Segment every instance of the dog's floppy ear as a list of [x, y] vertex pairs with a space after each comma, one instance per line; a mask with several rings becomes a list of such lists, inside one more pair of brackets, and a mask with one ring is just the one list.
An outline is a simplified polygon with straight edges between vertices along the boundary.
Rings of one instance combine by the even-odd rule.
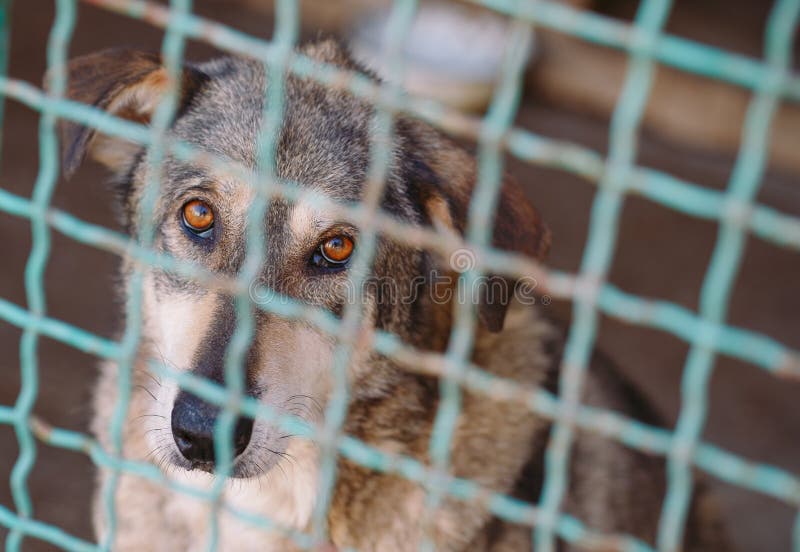
[[[103, 109], [113, 115], [142, 124], [148, 124], [160, 99], [169, 88], [169, 76], [158, 55], [127, 49], [111, 49], [72, 59], [68, 65], [68, 98]], [[116, 172], [125, 169], [141, 146], [124, 140], [97, 133], [92, 129], [71, 121], [61, 121], [62, 149], [62, 163], [65, 176], [72, 176], [87, 154]], [[185, 100], [205, 79], [205, 75], [196, 70], [187, 68], [183, 72], [180, 95]]]
[[[416, 137], [412, 141], [411, 147], [420, 148], [425, 164], [432, 174], [433, 185], [423, 184], [420, 198], [428, 217], [435, 226], [444, 227], [463, 235], [466, 228], [469, 206], [477, 180], [477, 163], [475, 157], [460, 147], [435, 133], [417, 127]], [[550, 232], [537, 211], [527, 199], [520, 185], [507, 173], [503, 178], [499, 194], [492, 235], [492, 245], [499, 249], [521, 253], [538, 260], [542, 260], [550, 249]], [[478, 289], [480, 293], [478, 311], [480, 321], [491, 331], [496, 332], [502, 330], [507, 308], [517, 282], [503, 276], [487, 275], [490, 279]], [[506, 293], [498, 293], [493, 283], [501, 282]]]

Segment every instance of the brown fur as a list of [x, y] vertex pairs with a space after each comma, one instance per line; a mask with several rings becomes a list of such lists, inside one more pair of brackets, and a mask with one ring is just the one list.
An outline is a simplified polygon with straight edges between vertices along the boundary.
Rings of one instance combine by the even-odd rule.
[[[204, 489], [212, 485], [213, 462], [199, 462], [178, 451], [174, 414], [187, 395], [170, 382], [149, 375], [149, 364], [156, 360], [222, 384], [225, 353], [237, 324], [231, 296], [160, 268], [146, 269], [142, 306], [143, 326], [124, 438], [125, 458], [155, 463], [175, 482]], [[441, 550], [530, 550], [531, 529], [494, 519], [484, 503], [447, 498], [431, 516], [422, 515], [426, 497], [423, 487], [396, 475], [378, 473], [341, 458], [326, 530], [334, 547], [385, 552], [415, 550], [427, 533]], [[360, 201], [367, 172], [372, 106], [345, 92], [330, 90], [310, 80], [290, 76], [286, 85], [286, 109], [278, 145], [276, 173], [338, 200]], [[187, 165], [167, 156], [155, 214], [155, 249], [227, 276], [237, 276], [245, 262], [245, 215], [255, 196], [250, 186], [200, 166]], [[465, 391], [451, 447], [451, 474], [535, 504], [539, 497], [549, 422], [521, 406]], [[477, 172], [475, 158], [427, 125], [398, 116], [382, 210], [408, 223], [463, 233]], [[582, 435], [574, 449], [565, 509], [593, 529], [654, 539], [663, 493], [664, 462], [596, 436]], [[365, 349], [359, 341], [348, 369], [351, 396], [344, 432], [378, 448], [429, 463], [428, 446], [439, 401], [438, 381]], [[185, 68], [181, 108], [171, 131], [181, 139], [253, 169], [257, 163], [256, 143], [267, 79], [260, 63], [238, 58], [225, 58]], [[320, 423], [334, 384], [331, 372], [335, 339], [309, 324], [255, 310], [253, 341], [243, 361], [247, 394], [281, 411]], [[317, 493], [319, 452], [313, 443], [281, 432], [276, 425], [257, 419], [248, 446], [235, 461], [232, 481], [224, 487], [224, 503], [271, 518], [282, 526], [299, 531], [309, 530]], [[258, 281], [288, 296], [341, 315], [348, 300], [348, 270], [318, 270], [308, 258], [326, 236], [347, 232], [358, 243], [358, 229], [309, 204], [273, 199], [267, 207], [264, 261]], [[424, 252], [381, 236], [376, 249], [372, 277], [407, 291], [422, 276], [421, 290], [415, 301], [403, 302], [378, 286], [363, 293], [364, 328], [389, 331], [420, 350], [439, 354], [446, 349], [452, 324], [452, 301], [437, 301], [432, 291], [434, 269], [453, 277], [454, 271]], [[488, 372], [530, 389], [541, 386], [555, 393], [561, 334], [535, 308], [483, 294], [476, 297], [480, 319], [472, 360]], [[202, 548], [207, 538], [209, 504], [124, 474], [117, 495], [117, 550], [193, 550]], [[76, 60], [70, 67], [70, 96], [139, 121], [147, 121], [167, 82], [156, 58], [131, 52], [109, 51]], [[72, 125], [65, 125], [65, 166], [73, 169], [87, 153], [108, 163], [115, 172], [122, 197], [123, 222], [136, 240], [139, 202], [148, 171], [146, 150]], [[495, 246], [541, 258], [550, 246], [549, 232], [517, 183], [504, 177], [492, 239]], [[589, 372], [585, 401], [633, 416], [641, 416], [635, 396], [612, 369], [595, 362]], [[293, 550], [285, 536], [249, 528], [224, 510], [219, 514], [221, 547], [226, 550]], [[686, 550], [727, 550], [713, 511], [697, 507], [688, 526]], [[110, 444], [107, 427], [116, 403], [116, 367], [105, 365], [95, 397], [94, 431], [105, 446]], [[208, 239], [191, 235], [180, 221], [180, 205], [195, 197], [207, 202], [215, 210], [215, 231]], [[311, 57], [352, 69], [360, 69], [335, 42], [323, 41], [303, 49]], [[96, 526], [101, 536], [107, 527], [102, 508], [96, 508]], [[206, 405], [202, 416], [216, 417], [216, 408]], [[129, 261], [122, 268], [126, 278], [133, 268]]]

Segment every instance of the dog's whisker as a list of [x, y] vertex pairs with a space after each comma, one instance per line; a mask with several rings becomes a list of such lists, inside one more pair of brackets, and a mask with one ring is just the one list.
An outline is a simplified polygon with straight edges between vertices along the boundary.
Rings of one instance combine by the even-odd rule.
[[152, 428], [147, 430], [143, 433], [146, 435], [150, 433], [158, 431], [158, 432], [169, 431], [169, 428]]
[[149, 417], [156, 417], [164, 419], [166, 419], [166, 417], [162, 415], [154, 414], [143, 414], [133, 418], [132, 422], [142, 418]]
[[152, 398], [154, 402], [160, 404], [160, 402], [156, 397], [151, 390], [149, 390], [146, 386], [141, 384], [138, 384], [133, 386], [135, 388], [139, 388], [143, 390]]
[[317, 399], [309, 395], [303, 394], [298, 394], [289, 397], [286, 401], [291, 401], [294, 399], [301, 398], [310, 400], [313, 404], [320, 412], [325, 412], [322, 406]]
[[146, 369], [140, 368], [136, 368], [134, 373], [139, 373], [144, 375], [152, 380], [158, 387], [162, 387], [162, 383], [160, 379], [156, 378], [153, 373]]
[[155, 460], [155, 456], [162, 453], [166, 449], [168, 445], [160, 445], [162, 446], [158, 446], [151, 451], [150, 452], [146, 457], [147, 460]]
[[177, 364], [168, 359], [159, 346], [155, 343], [153, 343], [162, 361], [165, 365], [169, 366], [174, 369], [178, 368]]
[[297, 418], [298, 418], [304, 422], [308, 422], [303, 414], [303, 411], [300, 410], [296, 408], [291, 408], [293, 409], [286, 409], [285, 411], [289, 414]]
[[315, 416], [315, 412], [307, 405], [303, 403], [297, 402], [298, 403], [293, 402], [288, 404], [295, 409], [304, 409], [312, 418]]

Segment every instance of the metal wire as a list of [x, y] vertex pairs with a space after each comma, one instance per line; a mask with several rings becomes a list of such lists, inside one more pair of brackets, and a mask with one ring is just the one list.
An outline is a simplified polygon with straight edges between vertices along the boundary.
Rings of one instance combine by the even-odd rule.
[[[595, 306], [599, 292], [599, 285], [606, 280], [611, 263], [624, 196], [623, 192], [628, 172], [635, 161], [637, 133], [654, 75], [654, 64], [651, 53], [669, 14], [671, 2], [662, 0], [645, 0], [639, 5], [633, 35], [639, 39], [634, 46], [622, 92], [611, 121], [609, 160], [592, 206], [588, 239], [582, 261], [580, 274], [587, 291], [574, 301], [573, 320], [566, 343], [561, 369], [560, 388], [568, 413], [580, 402], [585, 374], [591, 356], [598, 325], [598, 311]], [[574, 436], [574, 429], [570, 423], [570, 415], [556, 420], [545, 455], [546, 475], [542, 492], [543, 521], [534, 533], [537, 550], [549, 552], [555, 549], [555, 540], [552, 530], [554, 518], [566, 490], [570, 451]]]
[[[274, 39], [264, 41], [192, 14], [190, 0], [171, 0], [169, 7], [141, 0], [85, 0], [89, 3], [165, 28], [162, 54], [173, 86], [157, 108], [150, 129], [114, 117], [95, 108], [63, 99], [65, 57], [75, 20], [76, 0], [56, 0], [57, 11], [47, 51], [51, 85], [48, 94], [6, 75], [7, 50], [0, 57], [0, 99], [14, 100], [40, 111], [40, 171], [30, 200], [0, 189], [0, 211], [32, 221], [33, 243], [25, 275], [27, 309], [0, 298], [0, 319], [23, 329], [20, 358], [21, 390], [15, 406], [0, 405], [0, 423], [14, 426], [21, 450], [10, 479], [16, 512], [0, 506], [0, 524], [10, 529], [6, 550], [18, 551], [26, 535], [68, 550], [110, 550], [115, 534], [115, 492], [121, 473], [137, 476], [211, 503], [208, 549], [216, 549], [221, 511], [261, 530], [285, 533], [296, 545], [311, 549], [327, 540], [326, 519], [337, 476], [337, 455], [377, 471], [399, 475], [426, 488], [429, 514], [445, 499], [480, 501], [497, 517], [532, 527], [538, 550], [552, 550], [556, 537], [594, 549], [678, 551], [692, 487], [691, 467], [800, 509], [800, 477], [774, 466], [754, 463], [700, 440], [707, 404], [707, 386], [717, 353], [748, 361], [777, 377], [800, 378], [800, 354], [767, 336], [724, 324], [726, 307], [748, 233], [786, 248], [800, 251], [800, 219], [754, 203], [765, 160], [771, 118], [779, 101], [800, 101], [800, 78], [790, 72], [789, 53], [800, 15], [800, 0], [777, 0], [766, 30], [766, 56], [763, 62], [662, 33], [671, 2], [643, 0], [633, 26], [547, 1], [470, 0], [516, 19], [514, 45], [486, 119], [466, 117], [437, 103], [407, 96], [394, 84], [375, 84], [366, 77], [308, 59], [293, 51], [300, 19], [294, 0], [278, 1]], [[476, 253], [476, 266], [462, 275], [461, 286], [494, 269], [517, 276], [535, 276], [552, 296], [573, 300], [576, 317], [567, 340], [560, 397], [496, 377], [469, 362], [476, 318], [472, 304], [458, 304], [449, 349], [442, 355], [418, 351], [386, 331], [369, 335], [367, 345], [410, 370], [442, 378], [442, 398], [430, 443], [431, 466], [369, 445], [342, 433], [348, 402], [346, 372], [363, 317], [360, 300], [347, 307], [342, 318], [282, 296], [279, 301], [254, 304], [248, 299], [264, 255], [263, 217], [271, 197], [323, 206], [360, 228], [360, 244], [355, 261], [356, 279], [368, 277], [378, 232], [407, 244], [447, 253], [466, 246]], [[153, 465], [122, 458], [122, 431], [130, 395], [132, 362], [140, 340], [142, 276], [148, 267], [161, 267], [236, 296], [237, 329], [226, 354], [224, 387], [165, 366], [151, 366], [155, 372], [223, 409], [214, 436], [222, 473], [231, 469], [231, 431], [239, 414], [268, 419], [319, 444], [323, 458], [311, 533], [293, 530], [232, 506], [225, 498], [222, 478], [207, 492], [170, 481]], [[754, 90], [742, 134], [741, 150], [727, 191], [716, 192], [636, 164], [636, 133], [657, 62]], [[532, 23], [630, 53], [630, 67], [613, 119], [608, 160], [591, 150], [512, 126]], [[363, 206], [339, 205], [275, 174], [275, 149], [283, 111], [286, 72], [348, 91], [375, 104], [369, 177]], [[223, 278], [195, 264], [171, 258], [149, 249], [154, 232], [150, 217], [159, 188], [161, 164], [167, 155], [204, 165], [254, 186], [258, 198], [248, 214], [246, 267], [237, 279]], [[598, 186], [583, 263], [578, 275], [550, 270], [529, 259], [490, 247], [488, 238], [499, 188], [503, 151], [523, 160], [578, 174]], [[184, 40], [196, 38], [226, 51], [255, 57], [264, 63], [268, 78], [256, 171], [176, 141], [168, 132], [176, 110]], [[470, 209], [467, 236], [463, 239], [409, 226], [379, 209], [389, 159], [393, 113], [409, 113], [455, 134], [479, 141], [479, 177]], [[682, 383], [683, 408], [674, 434], [610, 412], [580, 404], [580, 392], [600, 313], [673, 334], [691, 345]], [[719, 238], [702, 289], [698, 314], [668, 302], [635, 296], [606, 283], [622, 201], [635, 192], [664, 207], [721, 224]], [[643, 451], [668, 458], [668, 489], [656, 544], [645, 543], [627, 535], [603, 535], [559, 510], [566, 487], [570, 448], [575, 428], [585, 429]], [[556, 428], [546, 454], [547, 472], [540, 505], [525, 503], [449, 474], [449, 447], [459, 413], [461, 389], [516, 403], [554, 422]], [[141, 235], [138, 242], [49, 206], [58, 175], [56, 118], [72, 120], [147, 146], [148, 177], [141, 209]], [[323, 424], [314, 426], [275, 411], [242, 394], [242, 363], [252, 338], [254, 308], [307, 323], [338, 338], [333, 367], [335, 386]], [[47, 316], [42, 276], [48, 257], [51, 230], [134, 261], [126, 333], [117, 343]], [[108, 451], [87, 435], [51, 426], [31, 413], [38, 389], [37, 344], [42, 335], [119, 364], [119, 397], [110, 426], [112, 446]], [[95, 545], [35, 519], [26, 481], [36, 460], [35, 438], [49, 445], [83, 453], [112, 474], [101, 496], [110, 531]], [[401, 45], [414, 16], [415, 0], [396, 0], [389, 24], [386, 57], [394, 75], [402, 73]], [[10, 1], [0, 0], [0, 41], [8, 34]], [[793, 534], [795, 550], [800, 551], [800, 515]]]

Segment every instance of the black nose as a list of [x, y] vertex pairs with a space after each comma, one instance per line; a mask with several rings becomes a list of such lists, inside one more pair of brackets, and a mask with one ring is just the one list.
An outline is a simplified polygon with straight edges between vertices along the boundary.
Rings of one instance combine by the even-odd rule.
[[[171, 418], [172, 431], [175, 443], [183, 456], [195, 465], [206, 465], [213, 464], [215, 460], [214, 439], [215, 424], [220, 410], [218, 406], [207, 403], [195, 395], [181, 390], [176, 399], [173, 408]], [[241, 455], [249, 444], [253, 427], [253, 419], [240, 417], [234, 427], [232, 449], [235, 458]]]

